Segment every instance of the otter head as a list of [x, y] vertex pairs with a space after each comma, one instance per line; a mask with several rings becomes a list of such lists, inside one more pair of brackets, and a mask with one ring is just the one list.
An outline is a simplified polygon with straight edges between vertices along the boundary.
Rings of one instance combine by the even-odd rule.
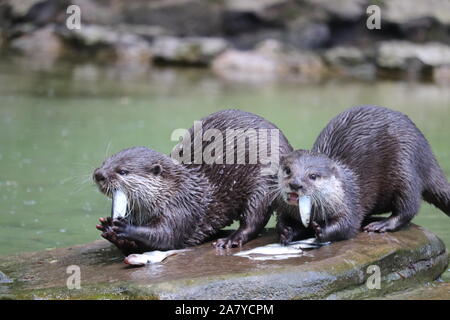
[[[305, 150], [297, 150], [281, 158], [278, 176], [279, 189], [283, 198], [288, 204], [298, 206], [303, 224], [307, 227], [312, 217], [313, 207], [322, 207], [318, 209], [324, 209], [323, 206], [332, 201], [336, 194], [340, 194], [336, 190], [337, 177], [338, 175], [336, 163], [325, 155]], [[323, 213], [325, 210], [318, 210], [318, 213]], [[327, 217], [317, 217], [321, 219]]]
[[128, 212], [139, 212], [144, 209], [147, 212], [153, 212], [156, 207], [163, 207], [166, 201], [169, 200], [168, 194], [175, 194], [174, 190], [180, 181], [176, 181], [177, 174], [173, 173], [177, 166], [170, 158], [165, 155], [144, 147], [135, 147], [123, 150], [105, 160], [102, 165], [94, 171], [93, 178], [100, 191], [109, 197], [113, 197], [118, 192], [123, 196]]

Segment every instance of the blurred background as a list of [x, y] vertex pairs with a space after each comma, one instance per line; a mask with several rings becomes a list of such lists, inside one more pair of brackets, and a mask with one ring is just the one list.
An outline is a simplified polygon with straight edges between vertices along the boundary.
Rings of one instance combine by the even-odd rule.
[[[98, 217], [109, 215], [110, 201], [98, 192], [91, 179], [92, 172], [108, 156], [126, 147], [143, 145], [168, 154], [175, 143], [169, 140], [173, 129], [190, 127], [194, 121], [223, 108], [238, 108], [261, 115], [281, 128], [295, 148], [310, 148], [321, 130], [334, 115], [349, 107], [360, 104], [378, 104], [406, 113], [425, 134], [446, 174], [450, 178], [450, 0], [380, 0], [376, 1], [358, 0], [151, 0], [79, 0], [75, 1], [0, 0], [0, 255], [80, 244], [101, 238], [95, 227]], [[450, 248], [450, 219], [438, 210], [424, 203], [419, 215], [414, 221], [438, 234]], [[72, 30], [67, 27], [67, 6], [78, 5], [81, 13], [81, 28]], [[380, 29], [369, 29], [367, 7], [374, 4], [380, 9]]]

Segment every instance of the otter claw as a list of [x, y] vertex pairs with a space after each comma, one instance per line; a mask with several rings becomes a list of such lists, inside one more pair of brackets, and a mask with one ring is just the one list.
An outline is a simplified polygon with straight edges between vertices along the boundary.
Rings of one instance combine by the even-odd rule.
[[284, 245], [286, 245], [290, 243], [293, 239], [293, 229], [290, 227], [286, 226], [282, 231], [280, 234], [280, 243]]
[[240, 247], [242, 246], [242, 240], [237, 240], [226, 238], [220, 238], [222, 239], [218, 239], [215, 243], [214, 241], [213, 246], [216, 248], [222, 249], [226, 249]]
[[316, 237], [318, 240], [322, 240], [321, 239], [323, 235], [322, 234], [322, 227], [321, 229], [320, 225], [313, 221], [311, 225], [312, 225], [314, 231], [315, 231]]
[[384, 233], [388, 231], [394, 231], [394, 228], [391, 227], [389, 221], [387, 220], [383, 220], [381, 221], [373, 222], [365, 226], [363, 229], [366, 232], [371, 232]]
[[107, 219], [103, 218], [99, 218], [100, 225], [96, 225], [96, 228], [101, 231], [105, 232], [109, 231], [112, 225], [112, 220], [108, 218]]

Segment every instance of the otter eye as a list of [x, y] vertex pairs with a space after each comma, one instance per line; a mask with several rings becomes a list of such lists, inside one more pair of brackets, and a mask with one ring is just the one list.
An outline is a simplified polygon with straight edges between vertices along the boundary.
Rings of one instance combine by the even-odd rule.
[[162, 171], [162, 166], [158, 164], [153, 165], [150, 169], [150, 173], [151, 172], [155, 175], [159, 175]]
[[284, 169], [283, 169], [286, 175], [290, 175], [291, 173], [291, 169], [288, 167], [284, 167]]
[[320, 177], [319, 176], [318, 174], [310, 174], [309, 177], [311, 180], [315, 180]]
[[120, 169], [121, 170], [117, 170], [117, 173], [120, 175], [126, 175], [130, 172], [129, 171]]

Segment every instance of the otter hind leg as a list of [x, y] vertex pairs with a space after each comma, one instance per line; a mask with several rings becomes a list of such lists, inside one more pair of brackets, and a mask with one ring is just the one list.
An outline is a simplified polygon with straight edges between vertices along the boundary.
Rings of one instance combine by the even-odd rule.
[[394, 208], [391, 215], [387, 218], [368, 224], [362, 229], [367, 232], [379, 232], [379, 233], [396, 231], [408, 224], [418, 212], [420, 208], [421, 200], [421, 195], [419, 191], [415, 191], [409, 190], [410, 191], [405, 191], [397, 197], [394, 201]]
[[259, 203], [256, 200], [250, 201], [240, 218], [240, 224], [239, 228], [226, 238], [219, 239], [213, 243], [213, 247], [226, 249], [229, 248], [239, 247], [247, 242], [257, 237], [260, 232], [264, 228], [273, 212], [272, 209], [267, 198]]

